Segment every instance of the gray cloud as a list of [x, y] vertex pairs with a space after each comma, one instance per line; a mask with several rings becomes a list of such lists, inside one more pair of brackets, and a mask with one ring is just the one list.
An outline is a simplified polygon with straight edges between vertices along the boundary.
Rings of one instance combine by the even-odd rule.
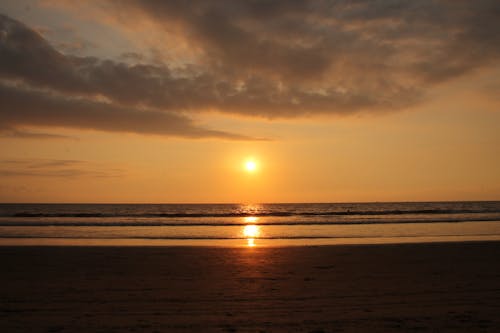
[[252, 138], [220, 131], [205, 129], [195, 126], [190, 119], [179, 115], [170, 113], [137, 109], [86, 99], [70, 98], [41, 91], [24, 88], [20, 86], [11, 86], [0, 83], [0, 100], [2, 104], [0, 111], [0, 124], [5, 124], [12, 127], [21, 126], [67, 127], [118, 132], [127, 132], [141, 134], [151, 134], [171, 136], [181, 136], [193, 138], [210, 137], [245, 140]]
[[426, 92], [434, 86], [483, 68], [499, 65], [500, 55], [500, 3], [492, 0], [466, 1], [286, 1], [191, 1], [187, 3], [176, 1], [109, 0], [104, 9], [123, 20], [123, 25], [132, 26], [145, 19], [155, 23], [159, 31], [165, 31], [164, 42], [168, 45], [169, 31], [176, 31], [176, 36], [197, 51], [192, 64], [182, 66], [167, 62], [144, 63], [149, 57], [133, 52], [124, 55], [122, 61], [62, 54], [37, 33], [23, 24], [5, 16], [0, 16], [0, 76], [9, 83], [0, 87], [2, 102], [16, 112], [0, 111], [0, 120], [10, 126], [55, 126], [190, 137], [220, 137], [228, 139], [251, 139], [245, 136], [200, 128], [187, 116], [196, 117], [196, 113], [211, 110], [228, 113], [271, 118], [323, 114], [347, 114], [355, 112], [377, 112], [403, 109], [425, 100]]
[[[0, 84], [0, 100], [2, 104], [0, 111], [0, 127], [9, 129], [3, 133], [11, 136], [26, 137], [31, 135], [16, 128], [22, 126], [71, 127], [76, 128], [194, 138], [210, 137], [234, 140], [257, 140], [258, 138], [203, 128], [195, 124], [193, 120], [179, 113], [165, 112], [164, 109], [172, 109], [176, 98], [186, 98], [186, 93], [172, 94], [162, 82], [170, 80], [169, 69], [145, 65], [128, 66], [124, 63], [64, 55], [58, 52], [39, 35], [21, 23], [0, 14], [0, 75], [3, 80]], [[161, 90], [165, 90], [166, 97], [161, 100], [149, 101], [151, 94], [157, 94]]]
[[[463, 1], [410, 1], [371, 1], [366, 0], [346, 1], [192, 1], [183, 4], [177, 1], [123, 0], [112, 10], [121, 11], [140, 12], [162, 26], [180, 25], [188, 43], [203, 50], [201, 60], [211, 71], [218, 71], [218, 76], [233, 75], [244, 81], [249, 75], [266, 81], [269, 86], [281, 82], [282, 90], [269, 90], [289, 102], [269, 100], [267, 95], [255, 105], [244, 103], [246, 107], [237, 110], [249, 114], [249, 109], [269, 106], [265, 112], [273, 115], [276, 102], [289, 111], [277, 110], [278, 114], [299, 114], [306, 108], [312, 112], [337, 113], [359, 110], [394, 109], [403, 108], [419, 101], [432, 84], [440, 83], [467, 74], [476, 69], [498, 64], [500, 57], [500, 4], [496, 0]], [[224, 110], [231, 109], [232, 104], [220, 106]], [[301, 101], [303, 108], [289, 101]], [[322, 94], [310, 94], [311, 90]]]
[[27, 139], [77, 139], [74, 137], [69, 136], [47, 133], [39, 132], [35, 132], [21, 129], [10, 127], [4, 126], [6, 127], [0, 127], [0, 137], [14, 138]]
[[[365, 108], [378, 109], [399, 108], [409, 104], [419, 94], [410, 86], [391, 84], [386, 80], [381, 79], [374, 83], [363, 80], [339, 78], [346, 84], [330, 85], [288, 84], [279, 77], [268, 77], [257, 70], [253, 72], [243, 66], [240, 70], [221, 68], [216, 64], [189, 67], [174, 71], [166, 66], [143, 64], [130, 65], [125, 63], [88, 57], [65, 56], [57, 51], [40, 36], [22, 24], [3, 16], [0, 21], [3, 35], [0, 56], [0, 74], [5, 78], [12, 80], [21, 80], [29, 85], [54, 90], [64, 94], [91, 97], [102, 97], [115, 104], [137, 107], [141, 106], [174, 112], [216, 110], [225, 112], [272, 117], [291, 116], [319, 112], [351, 112]], [[304, 73], [309, 73], [319, 61], [309, 57], [304, 50], [293, 52], [284, 47], [277, 62], [302, 59], [306, 62]], [[291, 68], [292, 75], [299, 75], [300, 70], [290, 64], [282, 63], [283, 68]], [[277, 53], [269, 43], [268, 48], [272, 55]], [[277, 63], [270, 63], [268, 68], [279, 67]], [[383, 92], [372, 89], [374, 85], [380, 88], [384, 88]], [[356, 91], [348, 88], [353, 84], [357, 85]], [[241, 52], [246, 53], [240, 44]]]
[[105, 168], [98, 166], [86, 161], [76, 160], [37, 159], [23, 159], [21, 160], [0, 160], [0, 176], [13, 177], [17, 176], [42, 177], [73, 178], [87, 176], [102, 178], [116, 177], [120, 177], [123, 175], [123, 171], [119, 169]]

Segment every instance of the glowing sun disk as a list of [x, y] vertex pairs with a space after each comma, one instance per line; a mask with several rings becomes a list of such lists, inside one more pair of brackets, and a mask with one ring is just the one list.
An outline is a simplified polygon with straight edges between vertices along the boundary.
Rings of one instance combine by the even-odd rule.
[[257, 167], [257, 163], [253, 160], [247, 160], [245, 163], [245, 167], [246, 171], [251, 172], [252, 172], [256, 171]]

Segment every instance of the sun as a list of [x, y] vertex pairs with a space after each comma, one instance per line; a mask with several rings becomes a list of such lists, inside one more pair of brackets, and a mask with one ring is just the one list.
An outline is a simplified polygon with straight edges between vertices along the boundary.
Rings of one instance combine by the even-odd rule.
[[247, 172], [251, 172], [251, 173], [256, 171], [258, 167], [258, 165], [256, 161], [252, 159], [250, 159], [246, 161], [245, 160], [244, 167]]

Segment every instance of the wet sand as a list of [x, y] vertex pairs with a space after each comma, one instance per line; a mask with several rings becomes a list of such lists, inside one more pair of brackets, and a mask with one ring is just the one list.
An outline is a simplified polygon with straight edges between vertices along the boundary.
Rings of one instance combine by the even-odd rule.
[[407, 332], [418, 331], [461, 332], [500, 332], [500, 242], [465, 243], [451, 243], [262, 248], [148, 247], [0, 247], [0, 332], [301, 332]]

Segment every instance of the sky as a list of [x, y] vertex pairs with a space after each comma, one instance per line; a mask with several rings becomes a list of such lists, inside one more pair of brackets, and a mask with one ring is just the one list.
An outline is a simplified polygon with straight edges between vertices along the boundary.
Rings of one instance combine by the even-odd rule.
[[[500, 200], [500, 4], [497, 0], [460, 1], [370, 1], [366, 0], [312, 1], [219, 0], [215, 1], [92, 0], [80, 2], [61, 0], [3, 0], [0, 4], [0, 202], [179, 203], [354, 202], [405, 201]], [[258, 165], [252, 173], [243, 167], [249, 159]]]

